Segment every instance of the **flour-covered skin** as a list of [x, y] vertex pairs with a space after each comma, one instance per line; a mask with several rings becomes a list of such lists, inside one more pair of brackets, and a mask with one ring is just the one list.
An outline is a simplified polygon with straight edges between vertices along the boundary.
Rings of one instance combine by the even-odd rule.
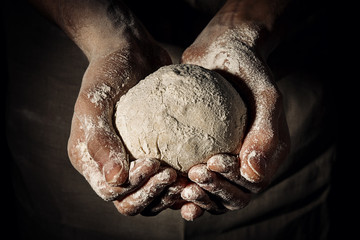
[[156, 199], [140, 213], [145, 216], [154, 216], [158, 214], [162, 211], [169, 208], [171, 209], [178, 210], [182, 205], [186, 203], [186, 201], [185, 200], [181, 198], [181, 194], [184, 188], [189, 184], [189, 180], [186, 178], [180, 175], [178, 175], [176, 181], [168, 187], [161, 197], [159, 197]]
[[189, 202], [191, 202], [197, 205], [203, 209], [213, 213], [218, 213], [223, 212], [226, 210], [224, 209], [220, 209], [218, 205], [212, 200], [211, 200], [209, 196], [198, 184], [192, 183], [191, 182], [181, 193], [181, 197], [185, 200]]
[[169, 168], [165, 168], [161, 170], [149, 179], [140, 189], [133, 193], [129, 194], [126, 198], [119, 200], [114, 201], [114, 203], [119, 212], [127, 216], [132, 216], [141, 213], [154, 199], [156, 197], [168, 186], [176, 180], [177, 175], [174, 169]]
[[[212, 211], [216, 207], [209, 201], [211, 194], [221, 199], [216, 205], [221, 209], [237, 209], [246, 205], [247, 190], [241, 193], [245, 188], [253, 192], [261, 190], [268, 184], [279, 166], [286, 156], [290, 145], [285, 117], [282, 108], [282, 99], [270, 72], [265, 63], [265, 59], [272, 45], [267, 38], [273, 30], [275, 21], [288, 0], [228, 0], [196, 40], [183, 54], [182, 63], [199, 65], [205, 68], [219, 72], [237, 88], [247, 105], [249, 119], [244, 139], [238, 146], [242, 146], [235, 158], [215, 158], [208, 163], [190, 169], [188, 177], [200, 187], [203, 191], [193, 185], [187, 187], [181, 184], [176, 185], [179, 179], [173, 169], [160, 167], [155, 159], [138, 159], [131, 164], [123, 142], [113, 126], [113, 120], [115, 105], [122, 95], [151, 73], [163, 66], [171, 64], [170, 57], [154, 40], [130, 10], [120, 1], [80, 1], [58, 0], [50, 1], [30, 0], [42, 11], [58, 25], [82, 50], [89, 61], [89, 65], [84, 75], [75, 106], [68, 146], [68, 153], [71, 163], [85, 178], [100, 197], [106, 200], [114, 200], [120, 212], [129, 215], [140, 213], [155, 204], [155, 212], [165, 209], [161, 204], [174, 208], [180, 208], [182, 216], [189, 221], [202, 215], [204, 210]], [[232, 167], [221, 167], [225, 164], [231, 164]], [[179, 199], [179, 195], [189, 200]], [[238, 163], [230, 163], [235, 159]], [[209, 194], [208, 199], [203, 193]]]
[[187, 203], [183, 205], [181, 209], [181, 215], [184, 219], [188, 221], [192, 221], [199, 217], [201, 217], [204, 212], [198, 205], [191, 203]]
[[[282, 0], [274, 1], [244, 1], [228, 0], [222, 8], [210, 22], [192, 45], [185, 50], [182, 57], [182, 63], [196, 64], [220, 73], [235, 86], [244, 99], [248, 109], [248, 117], [247, 130], [240, 151], [236, 154], [225, 155], [221, 153], [210, 158], [206, 164], [196, 166], [189, 170], [189, 178], [209, 193], [220, 199], [219, 203], [228, 210], [238, 209], [246, 206], [251, 198], [250, 192], [255, 193], [264, 189], [270, 182], [281, 163], [285, 160], [290, 148], [289, 134], [282, 103], [282, 97], [277, 87], [270, 70], [266, 63], [266, 58], [276, 42], [271, 34], [275, 27], [275, 21], [287, 2]], [[199, 207], [207, 201], [198, 204]]]
[[220, 200], [222, 204], [226, 209], [231, 210], [235, 210], [240, 209], [246, 206], [250, 199], [250, 195], [230, 182], [220, 177], [214, 172], [207, 170], [206, 164], [202, 164], [193, 167], [189, 172], [189, 177], [193, 182], [197, 183], [200, 187], [209, 192], [217, 196]]
[[[192, 48], [199, 48], [196, 45], [191, 47], [184, 53], [183, 60], [188, 63], [198, 64], [207, 68], [219, 71], [225, 71], [226, 73], [239, 79], [240, 83], [236, 82], [233, 84], [239, 84], [239, 89], [246, 89], [251, 92], [251, 96], [247, 100], [252, 111], [253, 119], [239, 155], [242, 163], [240, 167], [242, 176], [251, 182], [257, 183], [262, 181], [265, 177], [267, 162], [277, 152], [276, 147], [281, 145], [278, 127], [280, 118], [284, 118], [282, 111], [281, 100], [281, 95], [273, 81], [269, 71], [264, 63], [256, 53], [253, 47], [257, 39], [256, 29], [250, 32], [251, 26], [244, 24], [244, 26], [237, 26], [236, 28], [227, 30], [208, 46], [201, 56]], [[244, 92], [248, 97], [249, 93]], [[191, 56], [189, 52], [193, 52]]]
[[51, 1], [31, 0], [35, 5], [57, 24], [77, 45], [83, 52], [90, 62], [83, 76], [81, 87], [75, 104], [68, 146], [68, 153], [71, 163], [84, 177], [96, 193], [103, 199], [108, 201], [113, 200], [131, 203], [131, 196], [149, 191], [149, 195], [137, 200], [126, 209], [121, 208], [122, 211], [135, 213], [137, 209], [145, 208], [151, 201], [156, 194], [161, 192], [176, 179], [176, 173], [170, 168], [162, 169], [158, 160], [149, 158], [136, 159], [130, 163], [128, 155], [120, 137], [113, 126], [113, 118], [115, 105], [119, 98], [146, 76], [160, 67], [171, 63], [170, 57], [149, 34], [129, 9], [120, 1], [75, 1], [59, 0]]

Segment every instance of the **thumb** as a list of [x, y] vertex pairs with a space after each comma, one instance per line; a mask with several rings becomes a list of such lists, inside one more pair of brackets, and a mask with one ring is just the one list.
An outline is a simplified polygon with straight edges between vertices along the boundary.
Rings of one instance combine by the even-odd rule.
[[272, 150], [272, 146], [274, 143], [274, 138], [270, 137], [262, 132], [258, 133], [260, 132], [253, 130], [248, 133], [245, 139], [241, 150], [239, 155], [240, 157], [240, 172], [243, 177], [248, 181], [254, 183], [259, 183], [263, 181], [265, 177], [268, 163], [267, 162], [267, 158]]
[[269, 183], [279, 166], [286, 157], [290, 149], [290, 140], [289, 133], [284, 112], [279, 107], [278, 114], [274, 113], [268, 115], [258, 112], [253, 124], [245, 138], [239, 155], [240, 159], [240, 174], [248, 181], [255, 184], [261, 183], [261, 185], [265, 185]]
[[[78, 146], [80, 142], [84, 152], [88, 153], [88, 157], [97, 167], [99, 172], [103, 175], [105, 182], [111, 186], [117, 186], [127, 182], [129, 171], [129, 163], [125, 148], [112, 125], [112, 108], [105, 105], [102, 107], [97, 106], [89, 101], [89, 100], [79, 96], [77, 103], [76, 102], [69, 142], [69, 154], [71, 160], [71, 153], [81, 151]], [[86, 163], [85, 158], [80, 154], [75, 154], [75, 159], [73, 165], [83, 174], [82, 170]]]
[[107, 183], [111, 186], [117, 186], [122, 184], [126, 182], [128, 178], [129, 166], [129, 162], [128, 157], [122, 143], [120, 139], [115, 132], [111, 131], [108, 132], [106, 129], [97, 129], [87, 143], [87, 147], [90, 155], [98, 165], [100, 170], [103, 174]]

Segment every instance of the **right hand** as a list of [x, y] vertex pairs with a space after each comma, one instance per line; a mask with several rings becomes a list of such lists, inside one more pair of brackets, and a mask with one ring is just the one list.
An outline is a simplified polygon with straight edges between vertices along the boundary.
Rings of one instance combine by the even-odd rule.
[[[245, 207], [251, 201], [251, 193], [256, 193], [265, 189], [273, 178], [277, 170], [286, 158], [290, 149], [290, 139], [281, 94], [266, 63], [266, 58], [274, 45], [274, 37], [271, 33], [274, 20], [282, 6], [273, 7], [275, 1], [248, 1], [228, 0], [222, 8], [206, 27], [191, 46], [186, 49], [182, 56], [182, 63], [195, 64], [220, 73], [235, 86], [247, 106], [247, 126], [242, 144], [236, 156], [229, 154], [219, 154], [211, 157], [206, 164], [200, 164], [191, 168], [188, 173], [189, 180], [195, 182], [184, 189], [181, 197], [197, 205], [190, 208], [182, 208], [182, 215], [191, 219], [197, 218], [201, 208], [210, 212], [220, 213]], [[259, 15], [259, 11], [264, 13]]]
[[75, 106], [70, 136], [68, 144], [68, 153], [72, 164], [86, 179], [97, 194], [106, 201], [114, 201], [115, 206], [124, 215], [134, 215], [140, 213], [163, 189], [175, 181], [177, 173], [173, 169], [160, 167], [159, 161], [152, 159], [139, 159], [130, 163], [124, 146], [113, 125], [113, 118], [115, 105], [121, 96], [143, 78], [163, 65], [170, 64], [171, 60], [166, 52], [151, 40], [143, 41], [136, 39], [120, 49], [116, 49], [109, 54], [93, 57], [84, 75], [81, 88]]

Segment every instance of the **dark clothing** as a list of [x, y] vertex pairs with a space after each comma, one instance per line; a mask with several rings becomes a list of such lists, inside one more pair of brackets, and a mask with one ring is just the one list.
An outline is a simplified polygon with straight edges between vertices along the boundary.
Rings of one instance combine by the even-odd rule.
[[69, 136], [74, 104], [77, 97], [83, 74], [88, 64], [85, 57], [77, 46], [56, 26], [44, 18], [26, 3], [14, 1], [6, 10], [7, 59], [9, 80], [6, 123], [8, 144], [14, 164], [12, 176], [18, 215], [17, 233], [24, 237], [38, 237], [52, 239], [228, 239], [326, 239], [329, 228], [329, 221], [327, 201], [330, 187], [331, 170], [335, 155], [335, 138], [336, 126], [333, 120], [334, 112], [330, 89], [324, 80], [327, 76], [322, 64], [328, 47], [323, 35], [327, 31], [322, 18], [316, 18], [323, 12], [317, 12], [300, 22], [299, 28], [288, 36], [269, 58], [269, 65], [273, 70], [284, 99], [284, 104], [292, 142], [292, 149], [289, 157], [281, 167], [269, 188], [256, 196], [246, 208], [221, 215], [207, 214], [193, 222], [185, 222], [181, 217], [179, 211], [167, 210], [154, 217], [126, 217], [119, 214], [111, 202], [105, 202], [97, 196], [86, 181], [72, 166], [67, 155], [67, 141]]

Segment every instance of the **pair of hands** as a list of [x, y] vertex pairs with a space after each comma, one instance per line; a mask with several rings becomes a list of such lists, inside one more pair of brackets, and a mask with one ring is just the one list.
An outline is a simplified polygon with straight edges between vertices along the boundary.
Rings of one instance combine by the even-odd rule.
[[119, 212], [125, 215], [155, 215], [166, 208], [181, 209], [182, 217], [189, 221], [201, 216], [205, 210], [216, 214], [245, 207], [249, 203], [252, 193], [256, 193], [266, 187], [289, 151], [289, 136], [280, 94], [265, 63], [254, 45], [257, 35], [257, 28], [251, 25], [223, 26], [214, 18], [196, 40], [182, 55], [182, 63], [195, 64], [219, 72], [236, 87], [248, 106], [248, 129], [238, 156], [223, 154], [213, 156], [204, 164], [196, 165], [189, 170], [187, 177], [179, 176], [174, 169], [161, 166], [157, 159], [138, 159], [129, 163], [124, 146], [113, 125], [113, 119], [115, 104], [124, 93], [142, 79], [162, 66], [172, 64], [169, 55], [150, 38], [136, 39], [123, 47], [101, 56], [92, 58], [85, 74], [75, 107], [68, 149], [69, 156], [73, 165], [87, 180], [99, 196], [106, 200], [112, 201]]

